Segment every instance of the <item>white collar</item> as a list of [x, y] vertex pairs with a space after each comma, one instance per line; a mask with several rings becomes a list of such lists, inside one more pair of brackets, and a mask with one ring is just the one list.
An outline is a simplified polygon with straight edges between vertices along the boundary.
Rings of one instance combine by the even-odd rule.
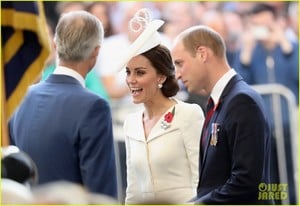
[[223, 75], [217, 82], [213, 88], [210, 96], [211, 96], [214, 102], [214, 104], [217, 104], [219, 101], [221, 95], [223, 91], [228, 83], [232, 78], [232, 77], [236, 75], [236, 71], [233, 69], [231, 69]]
[[66, 75], [74, 78], [79, 81], [82, 86], [85, 87], [85, 81], [83, 77], [77, 72], [74, 70], [67, 67], [61, 66], [57, 66], [53, 73], [53, 74], [60, 75]]

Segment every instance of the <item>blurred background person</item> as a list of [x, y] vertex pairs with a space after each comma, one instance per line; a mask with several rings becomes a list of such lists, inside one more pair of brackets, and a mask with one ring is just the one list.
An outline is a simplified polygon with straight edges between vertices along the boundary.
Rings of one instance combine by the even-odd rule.
[[64, 204], [88, 205], [93, 204], [110, 204], [114, 205], [119, 203], [115, 199], [109, 196], [101, 194], [92, 193], [80, 184], [67, 181], [57, 181], [53, 182], [47, 183], [34, 187], [32, 190], [33, 197], [32, 200], [32, 204], [44, 205], [55, 204], [55, 205]]
[[[294, 95], [298, 106], [299, 92], [299, 63], [298, 43], [292, 42], [285, 36], [285, 30], [282, 26], [282, 19], [278, 18], [277, 10], [273, 6], [269, 4], [258, 3], [253, 6], [246, 17], [244, 25], [246, 26], [243, 36], [242, 48], [238, 54], [234, 67], [248, 83], [252, 85], [259, 84], [265, 84], [276, 83], [284, 86], [290, 90]], [[283, 157], [287, 164], [288, 185], [290, 194], [289, 196], [291, 203], [295, 203], [295, 177], [293, 165], [292, 146], [296, 140], [290, 133], [290, 124], [288, 107], [286, 101], [278, 96], [270, 95], [272, 96], [263, 96], [267, 110], [268, 117], [271, 123], [273, 138], [272, 172], [273, 182], [280, 182], [278, 175], [278, 169], [276, 157], [275, 145], [279, 143], [278, 138], [283, 139], [285, 152]], [[275, 108], [279, 107], [279, 114], [275, 115]], [[276, 133], [281, 127], [282, 131]]]
[[1, 204], [6, 205], [18, 205], [25, 204], [32, 205], [34, 201], [34, 198], [32, 193], [30, 189], [23, 184], [20, 183], [11, 179], [6, 178], [2, 178], [1, 181]]
[[80, 1], [60, 1], [62, 2], [58, 2], [55, 7], [55, 10], [58, 15], [62, 15], [61, 14], [70, 12], [75, 11], [85, 10], [85, 3]]
[[298, 42], [299, 40], [299, 20], [298, 16], [299, 12], [299, 2], [290, 2], [287, 9], [287, 28], [286, 32], [287, 38], [291, 40], [293, 42]]
[[105, 2], [90, 2], [86, 4], [86, 11], [87, 11], [94, 15], [102, 22], [104, 29], [104, 37], [106, 38], [115, 34], [115, 33], [111, 20], [110, 9], [110, 5]]
[[103, 40], [104, 32], [100, 21], [94, 16], [84, 11], [76, 11], [62, 14], [57, 25], [54, 38], [58, 61], [58, 65], [53, 74], [44, 81], [30, 87], [22, 103], [9, 122], [10, 143], [18, 147], [32, 158], [37, 167], [39, 175], [39, 184], [60, 180], [65, 180], [84, 185], [90, 192], [101, 193], [114, 197], [117, 195], [115, 155], [114, 151], [111, 112], [107, 101], [86, 89], [84, 83], [84, 79], [87, 74], [94, 66]]
[[12, 204], [32, 204], [34, 201], [34, 196], [32, 193], [32, 188], [37, 184], [38, 180], [38, 173], [36, 165], [30, 156], [15, 146], [9, 145], [11, 146], [3, 147], [1, 149], [1, 204], [5, 205]]
[[163, 31], [166, 36], [172, 41], [173, 41], [177, 34], [189, 27], [196, 24], [193, 6], [193, 3], [189, 2], [167, 2], [164, 7], [162, 11], [162, 17], [166, 22], [166, 23], [163, 28]]
[[222, 19], [224, 19], [225, 29], [226, 27], [227, 33], [225, 37], [224, 35], [224, 38], [226, 46], [226, 55], [230, 66], [233, 67], [234, 65], [235, 58], [237, 54], [240, 49], [241, 43], [241, 37], [243, 33], [243, 24], [241, 15], [235, 10], [223, 10], [222, 13]]
[[9, 146], [7, 147], [1, 148], [2, 157], [1, 160], [1, 178], [4, 178], [13, 180], [25, 186], [30, 189], [33, 186], [38, 183], [38, 171], [35, 163], [29, 155], [19, 149], [18, 147], [14, 146]]

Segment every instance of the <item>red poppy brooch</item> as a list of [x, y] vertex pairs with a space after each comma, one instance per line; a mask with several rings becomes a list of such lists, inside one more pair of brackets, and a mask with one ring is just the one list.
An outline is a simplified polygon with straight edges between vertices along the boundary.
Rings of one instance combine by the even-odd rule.
[[175, 113], [175, 106], [174, 106], [171, 112], [166, 113], [163, 120], [161, 122], [161, 127], [165, 130], [169, 128], [174, 117]]

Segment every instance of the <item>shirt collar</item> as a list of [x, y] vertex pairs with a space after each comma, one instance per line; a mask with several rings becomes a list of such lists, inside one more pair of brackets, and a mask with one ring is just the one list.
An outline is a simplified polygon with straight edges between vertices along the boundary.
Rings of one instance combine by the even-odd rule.
[[84, 79], [79, 73], [72, 69], [62, 66], [57, 66], [53, 73], [53, 74], [60, 75], [66, 75], [74, 78], [79, 81], [82, 86], [85, 87], [85, 81]]
[[236, 71], [233, 69], [231, 69], [223, 75], [217, 82], [213, 88], [211, 94], [211, 96], [213, 100], [215, 105], [218, 103], [221, 95], [226, 86], [231, 79], [232, 77], [236, 75]]

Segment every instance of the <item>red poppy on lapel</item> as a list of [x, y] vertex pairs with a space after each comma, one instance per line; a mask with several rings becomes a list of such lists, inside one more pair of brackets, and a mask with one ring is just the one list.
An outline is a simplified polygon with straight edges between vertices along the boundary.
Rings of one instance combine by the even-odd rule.
[[162, 128], [165, 129], [169, 128], [174, 117], [175, 113], [175, 105], [172, 110], [172, 112], [168, 112], [166, 115], [165, 113], [164, 120], [162, 120], [161, 125]]

